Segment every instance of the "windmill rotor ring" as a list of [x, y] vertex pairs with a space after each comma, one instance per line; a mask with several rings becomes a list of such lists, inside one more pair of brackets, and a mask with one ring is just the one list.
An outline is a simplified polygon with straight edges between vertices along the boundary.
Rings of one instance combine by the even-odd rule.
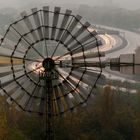
[[52, 98], [54, 114], [52, 115], [56, 116], [62, 114], [79, 106], [86, 103], [88, 99], [94, 92], [95, 86], [102, 83], [102, 73], [101, 60], [100, 58], [103, 54], [99, 52], [99, 48], [101, 44], [95, 29], [89, 31], [88, 28], [92, 26], [83, 20], [81, 16], [77, 15], [73, 15], [71, 10], [61, 11], [61, 7], [56, 7], [52, 11], [48, 6], [44, 6], [43, 8], [39, 10], [36, 8], [31, 9], [31, 13], [25, 11], [21, 13], [21, 18], [10, 25], [7, 30], [4, 36], [1, 40], [0, 49], [0, 55], [4, 60], [5, 64], [0, 64], [0, 73], [1, 89], [0, 93], [7, 98], [7, 102], [10, 104], [15, 104], [17, 109], [20, 109], [28, 112], [35, 113], [44, 114], [46, 109], [45, 89], [44, 78], [40, 76], [43, 75], [44, 71], [51, 71], [55, 75], [52, 79], [53, 91], [53, 100]]

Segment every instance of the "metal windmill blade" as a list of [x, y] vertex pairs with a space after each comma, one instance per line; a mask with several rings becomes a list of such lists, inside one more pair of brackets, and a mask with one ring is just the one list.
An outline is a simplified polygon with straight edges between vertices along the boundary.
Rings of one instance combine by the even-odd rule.
[[[29, 112], [43, 114], [47, 112], [49, 117], [48, 121], [52, 121], [49, 119], [54, 116], [60, 115], [68, 111], [73, 111], [77, 106], [85, 104], [90, 96], [93, 94], [94, 96], [94, 90], [97, 84], [103, 84], [105, 80], [105, 76], [101, 75], [102, 71], [101, 61], [100, 57], [105, 55], [99, 52], [99, 46], [102, 44], [98, 37], [97, 33], [94, 29], [89, 31], [90, 24], [83, 21], [81, 16], [77, 15], [73, 15], [71, 10], [66, 10], [65, 12], [61, 12], [61, 7], [55, 7], [54, 10], [48, 10], [51, 9], [47, 6], [45, 6], [39, 10], [36, 8], [31, 9], [31, 13], [28, 13], [25, 11], [21, 13], [21, 18], [10, 25], [1, 41], [0, 48], [0, 57], [4, 58], [4, 63], [0, 64], [0, 70], [1, 92], [2, 95], [7, 97], [7, 102], [10, 104], [16, 104], [17, 108]], [[52, 130], [48, 130], [49, 132]]]

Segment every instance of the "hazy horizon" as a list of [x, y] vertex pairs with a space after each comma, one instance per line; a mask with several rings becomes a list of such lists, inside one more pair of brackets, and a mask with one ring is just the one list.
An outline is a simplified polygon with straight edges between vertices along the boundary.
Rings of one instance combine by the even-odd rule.
[[85, 4], [91, 6], [113, 6], [121, 8], [130, 9], [128, 10], [133, 10], [140, 9], [140, 1], [138, 0], [132, 0], [134, 1], [126, 0], [93, 0], [95, 1], [89, 0], [81, 0], [77, 1], [73, 0], [69, 1], [61, 0], [46, 0], [48, 1], [44, 0], [27, 0], [29, 1], [23, 0], [25, 1], [21, 0], [3, 0], [5, 1], [0, 1], [0, 9], [8, 7], [19, 8], [26, 7], [33, 4], [33, 5], [37, 4], [36, 5], [45, 3], [49, 3], [49, 4], [51, 3], [55, 5], [56, 3], [56, 5], [60, 5], [60, 6], [65, 4], [68, 5], [70, 4], [77, 5], [77, 6], [81, 4]]

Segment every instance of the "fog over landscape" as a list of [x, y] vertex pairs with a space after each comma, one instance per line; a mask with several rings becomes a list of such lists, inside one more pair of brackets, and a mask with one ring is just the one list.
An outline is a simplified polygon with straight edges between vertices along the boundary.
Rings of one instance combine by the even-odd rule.
[[110, 26], [133, 31], [139, 31], [140, 29], [140, 1], [138, 0], [132, 0], [134, 1], [126, 0], [77, 0], [79, 1], [72, 0], [68, 1], [64, 0], [3, 0], [5, 1], [0, 1], [0, 28], [2, 28], [8, 25], [16, 19], [16, 18], [19, 14], [20, 13], [25, 10], [30, 11], [29, 9], [36, 7], [40, 8], [45, 5], [49, 5], [53, 10], [53, 7], [58, 6], [62, 7], [62, 9], [70, 9], [76, 14], [80, 14], [84, 18], [93, 24], [103, 25]]
[[84, 4], [92, 6], [113, 6], [127, 9], [131, 10], [135, 10], [140, 8], [140, 1], [138, 0], [132, 0], [134, 1], [126, 0], [93, 0], [95, 1], [91, 0], [76, 0], [78, 1], [72, 0], [68, 1], [64, 0], [3, 0], [5, 1], [0, 1], [0, 8], [8, 7], [12, 7], [19, 8], [30, 5], [45, 3], [50, 3], [62, 5], [67, 4], [71, 4], [75, 5], [75, 4], [77, 5]]
[[140, 140], [140, 0], [0, 0], [0, 140]]

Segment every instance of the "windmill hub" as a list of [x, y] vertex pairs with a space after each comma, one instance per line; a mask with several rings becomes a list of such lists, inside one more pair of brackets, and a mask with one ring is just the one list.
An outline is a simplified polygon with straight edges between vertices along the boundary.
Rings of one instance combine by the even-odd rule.
[[53, 59], [51, 58], [47, 58], [43, 60], [42, 65], [46, 71], [47, 70], [50, 71], [54, 69], [55, 65], [55, 63]]

